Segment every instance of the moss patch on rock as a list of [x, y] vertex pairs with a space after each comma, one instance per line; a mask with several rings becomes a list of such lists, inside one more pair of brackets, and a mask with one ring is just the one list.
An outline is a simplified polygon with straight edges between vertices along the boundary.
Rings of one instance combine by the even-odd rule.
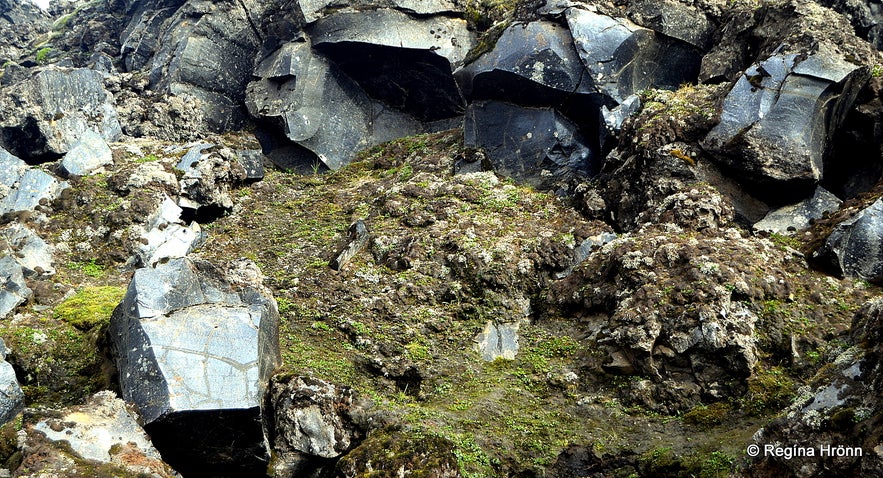
[[95, 327], [108, 324], [111, 315], [125, 293], [125, 288], [113, 286], [90, 286], [80, 290], [74, 295], [54, 308], [54, 316], [82, 331], [87, 331]]

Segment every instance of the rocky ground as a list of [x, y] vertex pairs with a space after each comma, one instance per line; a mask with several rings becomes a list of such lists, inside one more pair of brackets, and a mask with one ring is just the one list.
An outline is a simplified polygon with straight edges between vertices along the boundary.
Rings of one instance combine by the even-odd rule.
[[46, 13], [26, 2], [0, 1], [0, 250], [0, 338], [0, 474], [25, 477], [238, 476], [308, 477], [877, 476], [883, 472], [880, 342], [883, 274], [881, 57], [878, 14], [872, 2], [722, 1], [305, 1], [102, 0], [57, 2]]

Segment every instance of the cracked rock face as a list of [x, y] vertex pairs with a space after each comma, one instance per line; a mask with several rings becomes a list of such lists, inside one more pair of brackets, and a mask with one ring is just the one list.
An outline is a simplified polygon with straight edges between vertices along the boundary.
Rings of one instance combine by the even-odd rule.
[[106, 142], [118, 141], [122, 133], [112, 95], [105, 90], [103, 77], [99, 72], [84, 68], [75, 69], [52, 67], [41, 71], [32, 77], [5, 90], [0, 100], [0, 107], [7, 113], [0, 123], [0, 141], [4, 147], [17, 156], [30, 161], [41, 161], [54, 159], [70, 150], [89, 128], [97, 131]]
[[271, 385], [270, 398], [274, 433], [270, 438], [274, 449], [280, 456], [274, 465], [276, 476], [287, 477], [302, 476], [297, 474], [311, 457], [336, 458], [354, 448], [362, 438], [362, 433], [353, 423], [351, 415], [355, 408], [353, 391], [348, 387], [343, 387], [308, 377], [274, 379]]
[[60, 183], [52, 176], [40, 170], [29, 167], [25, 162], [0, 148], [0, 214], [32, 210], [38, 206], [41, 200], [52, 200], [64, 189], [65, 183]]
[[879, 284], [883, 283], [883, 198], [878, 200], [852, 218], [837, 225], [822, 248], [817, 254], [823, 257], [827, 257], [844, 276], [855, 277]]
[[[174, 259], [157, 266], [136, 271], [126, 295], [112, 317], [110, 329], [123, 399], [134, 404], [161, 452], [174, 467], [179, 468], [179, 460], [189, 460], [190, 466], [250, 465], [264, 456], [260, 423], [256, 421], [265, 384], [280, 361], [278, 342], [278, 314], [274, 301], [262, 292], [260, 283], [247, 283], [234, 290], [225, 277], [210, 264], [183, 259]], [[217, 422], [217, 436], [200, 436], [195, 425]], [[221, 451], [232, 443], [238, 443], [241, 449], [235, 452]]]
[[745, 175], [748, 180], [757, 184], [769, 184], [811, 186], [822, 180], [825, 156], [834, 131], [843, 121], [856, 96], [869, 77], [868, 69], [839, 59], [828, 45], [822, 44], [821, 51], [808, 56], [795, 54], [777, 54], [749, 68], [741, 75], [724, 101], [720, 123], [705, 137], [702, 144], [719, 162]]

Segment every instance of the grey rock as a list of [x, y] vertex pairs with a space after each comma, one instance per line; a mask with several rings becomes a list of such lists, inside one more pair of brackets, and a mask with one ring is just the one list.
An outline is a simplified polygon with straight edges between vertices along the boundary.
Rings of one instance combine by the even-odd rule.
[[358, 410], [353, 391], [348, 387], [331, 384], [320, 380], [308, 377], [294, 377], [289, 379], [273, 380], [269, 396], [273, 434], [270, 438], [272, 446], [280, 462], [276, 466], [282, 469], [294, 469], [296, 464], [305, 457], [336, 458], [355, 447], [363, 437], [363, 433], [353, 422], [353, 416]]
[[372, 98], [426, 122], [462, 115], [465, 104], [452, 74], [453, 69], [460, 65], [474, 43], [473, 34], [467, 29], [465, 20], [436, 16], [417, 19], [395, 10], [383, 9], [371, 11], [338, 13], [319, 20], [310, 30], [313, 47], [331, 60]]
[[[35, 424], [35, 429], [41, 432], [51, 441], [66, 441], [74, 452], [83, 458], [103, 463], [114, 462], [115, 448], [126, 446], [131, 453], [131, 448], [137, 449], [146, 460], [155, 464], [161, 463], [161, 456], [135, 418], [126, 408], [126, 404], [110, 391], [102, 391], [90, 398], [87, 404], [63, 411], [62, 417], [44, 419]], [[135, 472], [146, 472], [150, 467], [130, 469]]]
[[597, 168], [587, 142], [573, 123], [551, 108], [528, 108], [495, 101], [472, 103], [468, 109], [465, 124], [465, 145], [470, 148], [481, 149], [497, 173], [540, 188], [553, 189], [563, 181], [591, 175]]
[[597, 90], [593, 86], [574, 47], [573, 39], [567, 29], [555, 23], [547, 21], [537, 21], [524, 24], [516, 23], [505, 30], [491, 51], [481, 56], [455, 73], [465, 95], [473, 99], [498, 99], [520, 104], [549, 104], [548, 100], [556, 98], [562, 93], [574, 96], [595, 94]]
[[821, 219], [825, 214], [837, 211], [842, 203], [840, 199], [821, 187], [817, 187], [814, 195], [798, 203], [786, 206], [769, 212], [764, 218], [753, 226], [755, 230], [764, 231], [787, 235], [791, 235], [812, 225], [813, 220]]
[[265, 174], [264, 165], [264, 161], [265, 157], [261, 150], [242, 150], [237, 152], [237, 158], [240, 165], [245, 172], [245, 176], [244, 181], [249, 182], [259, 181], [263, 179]]
[[[281, 362], [278, 341], [279, 316], [275, 303], [261, 284], [261, 277], [255, 266], [232, 268], [226, 275], [208, 263], [181, 258], [136, 271], [123, 300], [112, 316], [109, 330], [123, 399], [134, 404], [154, 443], [170, 464], [184, 474], [200, 469], [207, 470], [253, 466], [266, 455], [262, 430], [257, 418], [269, 377]], [[202, 427], [210, 425], [215, 432], [206, 435]]]
[[823, 45], [819, 51], [804, 58], [796, 54], [775, 55], [745, 71], [724, 100], [720, 123], [705, 137], [702, 144], [719, 162], [745, 176], [748, 181], [759, 184], [794, 184], [805, 187], [815, 185], [823, 176], [824, 157], [830, 148], [830, 140], [835, 130], [843, 121], [856, 96], [869, 77], [868, 69], [843, 60]]
[[25, 226], [18, 223], [13, 223], [2, 230], [2, 236], [5, 240], [8, 252], [15, 257], [17, 262], [22, 266], [24, 275], [29, 277], [55, 274], [54, 261], [54, 247], [48, 244], [34, 232]]
[[605, 105], [601, 109], [605, 124], [608, 130], [615, 133], [619, 132], [624, 122], [627, 118], [640, 110], [642, 104], [638, 95], [630, 95], [623, 100], [619, 105], [609, 110]]
[[857, 277], [878, 284], [883, 284], [883, 199], [879, 199], [870, 206], [848, 220], [837, 225], [827, 239], [825, 245], [815, 253], [817, 257], [825, 258], [842, 274], [848, 277]]
[[40, 161], [54, 158], [68, 152], [88, 129], [96, 130], [107, 142], [117, 141], [122, 133], [112, 95], [105, 89], [102, 75], [98, 71], [83, 68], [75, 69], [50, 67], [39, 72], [28, 80], [8, 88], [0, 98], [0, 105], [6, 113], [0, 120], [0, 141], [6, 149], [24, 159]]
[[310, 37], [315, 47], [320, 48], [324, 45], [342, 43], [359, 43], [416, 50], [425, 50], [445, 59], [453, 66], [460, 66], [474, 43], [474, 36], [467, 28], [466, 21], [442, 16], [435, 16], [416, 18], [392, 9], [379, 9], [360, 12], [342, 12], [323, 18], [309, 28]]
[[343, 244], [340, 246], [329, 264], [331, 268], [338, 271], [344, 266], [360, 251], [367, 245], [370, 235], [366, 225], [362, 220], [358, 220], [350, 226]]
[[32, 210], [38, 206], [41, 200], [52, 200], [66, 187], [66, 183], [60, 183], [52, 176], [40, 170], [31, 168], [23, 161], [0, 148], [0, 214]]
[[5, 318], [20, 305], [25, 302], [31, 297], [32, 293], [25, 282], [22, 267], [12, 256], [5, 256], [0, 259], [0, 319]]
[[14, 370], [11, 364], [5, 361], [7, 351], [5, 344], [0, 338], [0, 347], [4, 351], [0, 356], [0, 425], [7, 423], [16, 417], [24, 408], [24, 394], [19, 384]]
[[48, 15], [31, 3], [18, 0], [0, 0], [0, 64], [4, 64], [9, 61], [16, 61], [33, 51], [33, 43], [39, 35], [49, 30], [50, 24]]
[[703, 50], [707, 50], [711, 47], [715, 26], [700, 9], [695, 6], [671, 0], [638, 0], [629, 3], [627, 12], [630, 19], [640, 25], [673, 38], [683, 41]]
[[212, 145], [206, 144], [197, 144], [187, 151], [175, 168], [183, 172], [179, 180], [180, 195], [178, 202], [180, 206], [194, 211], [198, 214], [220, 215], [233, 208], [233, 200], [230, 194], [232, 188], [245, 179], [246, 173], [232, 152], [226, 149], [214, 150]]
[[330, 169], [335, 170], [348, 163], [357, 152], [371, 145], [420, 132], [422, 128], [420, 122], [371, 98], [336, 66], [323, 57], [313, 53], [309, 43], [293, 42], [284, 45], [258, 65], [254, 73], [262, 79], [249, 84], [246, 105], [252, 116], [280, 124], [287, 138], [310, 152]]
[[562, 271], [555, 274], [555, 279], [562, 279], [567, 277], [572, 274], [574, 268], [586, 260], [592, 251], [614, 240], [618, 237], [615, 233], [603, 232], [598, 235], [586, 238], [573, 250], [573, 259], [572, 264]]
[[571, 8], [566, 11], [566, 17], [576, 50], [590, 77], [583, 82], [610, 97], [617, 103], [621, 103], [629, 96], [649, 88], [676, 89], [682, 84], [695, 81], [700, 69], [701, 58], [697, 51], [691, 46], [666, 36], [656, 34], [653, 30], [642, 28], [625, 19], [615, 18], [578, 8]]
[[482, 332], [476, 337], [476, 349], [481, 355], [483, 360], [490, 362], [499, 358], [507, 360], [514, 360], [519, 350], [518, 334], [519, 324], [515, 323], [505, 323], [499, 324], [489, 321]]
[[199, 224], [193, 221], [188, 227], [181, 219], [182, 209], [169, 198], [165, 197], [159, 208], [147, 221], [141, 235], [142, 243], [134, 259], [135, 266], [153, 266], [162, 261], [170, 259], [184, 257], [204, 242], [205, 236]]
[[63, 176], [80, 176], [88, 174], [101, 167], [113, 164], [112, 152], [102, 136], [90, 129], [87, 129], [62, 160], [59, 167], [60, 171]]

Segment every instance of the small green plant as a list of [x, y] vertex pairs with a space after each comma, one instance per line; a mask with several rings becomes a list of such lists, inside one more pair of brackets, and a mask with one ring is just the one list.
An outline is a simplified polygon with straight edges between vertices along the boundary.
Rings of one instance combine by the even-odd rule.
[[280, 297], [276, 299], [278, 310], [281, 315], [286, 315], [294, 309], [294, 303], [288, 299], [283, 297]]
[[141, 163], [154, 162], [159, 160], [159, 159], [156, 155], [150, 154], [143, 157], [139, 158], [134, 161], [136, 163]]
[[86, 287], [79, 291], [75, 295], [55, 307], [54, 314], [55, 318], [62, 320], [81, 330], [86, 331], [109, 321], [114, 309], [118, 305], [125, 294], [125, 288], [112, 286], [102, 286], [98, 287]]
[[870, 72], [872, 77], [874, 78], [878, 78], [882, 76], [883, 76], [883, 65], [879, 64], [874, 64], [871, 68]]
[[35, 61], [39, 64], [44, 64], [47, 62], [49, 54], [52, 52], [52, 48], [47, 46], [38, 50], [35, 57]]
[[67, 264], [68, 269], [79, 272], [81, 272], [86, 275], [93, 278], [100, 278], [104, 276], [106, 272], [105, 268], [102, 264], [97, 264], [95, 259], [92, 259], [87, 262], [72, 262]]

